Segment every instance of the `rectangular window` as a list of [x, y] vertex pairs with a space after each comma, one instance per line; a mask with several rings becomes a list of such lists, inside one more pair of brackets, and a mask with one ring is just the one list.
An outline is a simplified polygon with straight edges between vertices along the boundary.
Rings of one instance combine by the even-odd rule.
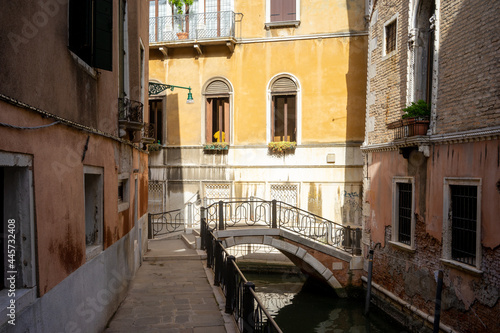
[[272, 117], [273, 115], [272, 124], [272, 129], [271, 138], [273, 142], [284, 141], [296, 141], [296, 96], [292, 95], [273, 95]]
[[221, 98], [207, 98], [207, 104], [206, 108], [207, 110], [206, 137], [206, 143], [221, 142], [230, 142], [230, 122], [229, 115], [230, 111], [229, 104], [229, 97], [223, 97]]
[[392, 183], [393, 194], [392, 207], [392, 244], [408, 249], [414, 249], [414, 231], [415, 227], [414, 208], [414, 177], [394, 177]]
[[444, 178], [443, 216], [443, 262], [452, 266], [457, 266], [462, 269], [470, 270], [476, 273], [480, 272], [481, 266], [481, 189], [481, 179], [463, 178]]
[[271, 0], [271, 22], [292, 21], [296, 20], [296, 0]]
[[477, 213], [477, 186], [463, 185], [450, 185], [451, 207], [451, 227], [452, 231], [451, 248], [451, 256], [453, 260], [474, 266], [476, 265]]
[[69, 49], [90, 66], [111, 71], [112, 69], [112, 41], [113, 15], [112, 0], [71, 0], [69, 4]]
[[87, 260], [90, 260], [102, 251], [103, 233], [103, 172], [102, 168], [96, 167], [84, 166], [84, 191], [85, 225], [85, 232], [86, 254]]
[[398, 230], [397, 241], [404, 244], [411, 245], [411, 231], [412, 209], [412, 183], [398, 183]]
[[385, 53], [386, 55], [396, 50], [396, 40], [397, 24], [397, 20], [395, 20], [385, 26]]
[[[9, 289], [12, 283], [5, 279], [15, 272], [15, 289], [31, 289], [32, 297], [36, 297], [35, 293], [36, 275], [35, 227], [33, 209], [33, 193], [32, 160], [30, 156], [19, 154], [4, 153], [0, 152], [0, 217], [1, 221], [0, 240], [0, 259], [1, 263], [0, 284], [0, 289]], [[1, 295], [0, 302], [9, 303], [6, 293]], [[16, 293], [15, 300], [17, 305], [20, 296]]]
[[153, 134], [147, 134], [150, 135], [155, 139], [154, 143], [163, 143], [163, 100], [149, 100], [149, 120], [153, 130]]

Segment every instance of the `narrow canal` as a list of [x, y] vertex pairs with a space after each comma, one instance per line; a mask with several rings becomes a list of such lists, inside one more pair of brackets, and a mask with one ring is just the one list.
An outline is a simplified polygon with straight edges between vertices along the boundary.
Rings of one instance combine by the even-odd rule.
[[343, 299], [336, 297], [333, 292], [312, 279], [306, 279], [304, 275], [288, 274], [259, 274], [246, 271], [244, 274], [247, 279], [255, 283], [257, 293], [262, 301], [263, 300], [271, 314], [284, 333], [307, 333], [311, 332], [324, 333], [339, 333], [343, 332], [356, 333], [387, 333], [406, 332], [405, 328], [401, 326], [383, 313], [372, 308], [368, 317], [364, 317], [364, 295], [362, 291], [358, 298]]

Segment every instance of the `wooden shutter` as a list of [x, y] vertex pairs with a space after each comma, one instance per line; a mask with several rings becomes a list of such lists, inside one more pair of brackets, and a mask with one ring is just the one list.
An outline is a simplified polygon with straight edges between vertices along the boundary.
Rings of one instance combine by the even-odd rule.
[[276, 22], [283, 21], [283, 14], [282, 16], [283, 10], [283, 0], [270, 0], [271, 2], [271, 18], [270, 16], [271, 22]]
[[213, 142], [212, 132], [213, 122], [213, 105], [214, 99], [210, 98], [207, 98], [206, 103], [206, 142], [209, 143]]
[[69, 4], [69, 49], [77, 55], [88, 64], [91, 65], [92, 30], [91, 21], [92, 23], [92, 6], [90, 0], [72, 0]]
[[224, 82], [219, 80], [211, 82], [206, 89], [205, 93], [208, 95], [222, 95], [229, 94], [230, 91], [228, 85]]
[[273, 141], [274, 141], [275, 129], [275, 98], [273, 95], [272, 99], [271, 112], [271, 136], [270, 140]]
[[291, 93], [296, 94], [297, 87], [294, 82], [290, 78], [284, 77], [281, 78], [277, 79], [273, 84], [271, 89], [273, 94], [274, 93], [280, 93], [278, 94]]
[[283, 1], [282, 12], [283, 21], [291, 21], [296, 20], [296, 0], [281, 0]]
[[112, 69], [112, 46], [113, 11], [112, 0], [95, 0], [94, 40], [93, 63], [94, 66], [101, 69], [111, 71]]
[[225, 142], [230, 142], [230, 114], [229, 101], [228, 99], [224, 99], [224, 128], [225, 138]]

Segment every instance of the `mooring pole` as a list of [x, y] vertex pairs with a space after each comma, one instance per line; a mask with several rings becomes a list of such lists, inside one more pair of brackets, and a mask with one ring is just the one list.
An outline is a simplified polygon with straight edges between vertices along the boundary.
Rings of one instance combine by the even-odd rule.
[[373, 255], [374, 251], [370, 249], [369, 253], [368, 268], [367, 288], [367, 290], [365, 304], [365, 309], [364, 314], [368, 316], [370, 303], [371, 295], [371, 285], [372, 279], [373, 259]]
[[443, 271], [439, 269], [438, 274], [437, 284], [436, 295], [435, 305], [434, 324], [433, 331], [434, 333], [438, 333], [439, 331], [440, 318], [441, 306], [441, 298], [443, 282]]

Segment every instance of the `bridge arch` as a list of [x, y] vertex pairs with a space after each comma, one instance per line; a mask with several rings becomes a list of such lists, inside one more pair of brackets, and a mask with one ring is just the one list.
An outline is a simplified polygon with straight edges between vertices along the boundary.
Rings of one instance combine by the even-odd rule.
[[333, 248], [311, 240], [305, 239], [293, 233], [280, 229], [234, 229], [228, 230], [215, 231], [215, 236], [223, 241], [224, 248], [230, 248], [236, 245], [251, 244], [260, 244], [270, 246], [280, 251], [291, 260], [294, 264], [307, 273], [325, 282], [334, 289], [338, 296], [343, 297], [347, 297], [347, 293], [345, 289], [348, 285], [361, 285], [361, 280], [362, 258], [351, 255]]

